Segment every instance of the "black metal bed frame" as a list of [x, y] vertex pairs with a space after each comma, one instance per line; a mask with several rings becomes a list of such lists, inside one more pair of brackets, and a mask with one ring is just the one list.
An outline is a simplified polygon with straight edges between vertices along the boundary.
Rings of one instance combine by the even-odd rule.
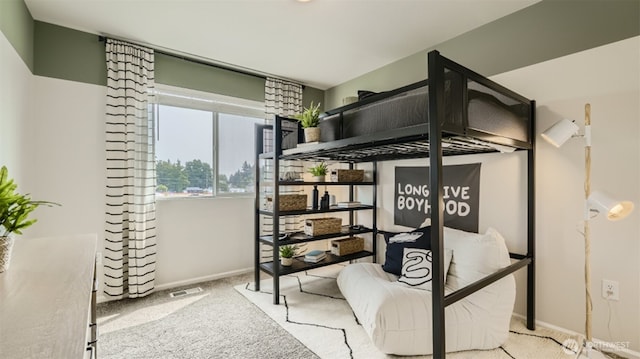
[[[433, 358], [444, 358], [446, 354], [445, 341], [445, 308], [463, 298], [520, 269], [527, 267], [527, 304], [526, 327], [535, 330], [535, 138], [535, 101], [526, 98], [498, 84], [475, 72], [442, 56], [436, 50], [428, 53], [428, 124], [388, 131], [382, 136], [350, 138], [287, 150], [275, 149], [277, 158], [291, 160], [299, 159], [308, 160], [333, 160], [353, 162], [374, 162], [395, 159], [429, 157], [429, 178], [433, 196], [431, 214], [431, 249], [433, 253], [432, 297], [433, 325]], [[443, 203], [443, 184], [442, 179], [443, 155], [458, 155], [462, 154], [495, 152], [496, 148], [467, 140], [467, 138], [478, 138], [485, 141], [501, 143], [519, 150], [527, 150], [527, 253], [523, 255], [510, 253], [510, 257], [516, 261], [508, 266], [471, 284], [445, 296], [444, 284]], [[530, 105], [528, 117], [529, 133], [529, 142], [516, 141], [465, 128], [465, 136], [451, 136], [445, 128], [445, 111], [444, 107], [445, 87], [445, 74], [447, 70], [461, 75], [464, 83], [469, 79], [491, 90]], [[391, 92], [365, 101], [372, 102], [382, 97], [395, 94]], [[353, 104], [341, 108], [342, 110], [354, 108], [359, 104]], [[282, 144], [282, 140], [278, 138], [273, 141], [278, 146]], [[464, 111], [464, 121], [468, 120]], [[274, 129], [282, 129], [277, 124]], [[276, 131], [274, 138], [279, 136]]]

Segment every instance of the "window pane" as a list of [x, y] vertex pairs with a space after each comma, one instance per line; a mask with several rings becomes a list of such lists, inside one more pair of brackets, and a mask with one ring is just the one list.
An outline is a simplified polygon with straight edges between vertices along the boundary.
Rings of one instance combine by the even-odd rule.
[[156, 114], [157, 122], [156, 161], [158, 195], [169, 197], [202, 196], [212, 196], [213, 160], [213, 112], [160, 105]]
[[239, 193], [254, 192], [255, 182], [255, 150], [254, 139], [255, 123], [264, 123], [264, 119], [220, 113], [218, 119], [218, 193]]

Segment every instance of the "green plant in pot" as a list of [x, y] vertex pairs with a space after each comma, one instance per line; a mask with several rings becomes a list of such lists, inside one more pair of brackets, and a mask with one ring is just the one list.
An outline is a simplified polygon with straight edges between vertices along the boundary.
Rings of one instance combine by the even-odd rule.
[[309, 168], [308, 172], [312, 174], [314, 181], [318, 182], [322, 182], [324, 181], [328, 171], [328, 166], [323, 162], [319, 164], [310, 168]]
[[284, 245], [279, 247], [280, 258], [282, 266], [291, 266], [293, 262], [293, 258], [297, 253], [299, 248], [295, 245]]
[[9, 267], [12, 249], [14, 241], [14, 234], [21, 235], [22, 231], [34, 224], [38, 220], [29, 218], [29, 215], [37, 208], [42, 205], [50, 206], [59, 204], [43, 201], [35, 201], [30, 198], [28, 194], [23, 195], [16, 192], [17, 184], [15, 184], [13, 179], [8, 179], [8, 171], [5, 165], [0, 170], [0, 273], [6, 271]]
[[320, 140], [319, 118], [320, 112], [320, 103], [314, 106], [312, 101], [308, 108], [304, 108], [302, 113], [294, 116], [294, 118], [298, 120], [304, 130], [305, 138], [305, 142], [316, 142]]

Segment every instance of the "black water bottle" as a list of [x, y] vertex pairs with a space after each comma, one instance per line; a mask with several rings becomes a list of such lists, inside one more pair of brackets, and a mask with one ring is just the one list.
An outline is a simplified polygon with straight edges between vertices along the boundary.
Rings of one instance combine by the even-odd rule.
[[328, 191], [325, 191], [325, 192], [322, 198], [321, 203], [321, 209], [329, 209], [329, 203], [330, 199], [329, 196]]
[[319, 192], [316, 185], [315, 187], [315, 184], [312, 193], [312, 209], [314, 210], [318, 210], [319, 208]]

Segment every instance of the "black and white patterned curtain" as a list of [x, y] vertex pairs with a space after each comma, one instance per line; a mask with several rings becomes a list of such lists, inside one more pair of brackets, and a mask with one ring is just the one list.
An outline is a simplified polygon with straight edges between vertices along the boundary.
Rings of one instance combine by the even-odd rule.
[[149, 112], [154, 83], [154, 51], [150, 49], [107, 38], [106, 48], [107, 82], [106, 130], [107, 178], [104, 271], [105, 276], [104, 293], [111, 298], [134, 298], [147, 295], [154, 289], [156, 250], [155, 169], [153, 127], [153, 119]]
[[[265, 83], [265, 112], [267, 124], [272, 124], [276, 115], [291, 117], [302, 112], [302, 85], [279, 79], [268, 77]], [[272, 146], [272, 134], [268, 133], [265, 137], [265, 146]]]
[[[291, 117], [302, 112], [302, 85], [280, 79], [268, 77], [265, 83], [265, 112], [267, 124], [273, 124], [276, 115]], [[280, 226], [280, 231], [291, 231], [300, 229], [302, 226], [301, 216], [288, 216], [281, 219]], [[303, 169], [300, 161], [284, 161], [280, 165], [280, 175], [289, 172], [302, 176]], [[269, 131], [265, 135], [264, 141], [265, 145], [265, 152], [270, 151], [273, 144], [273, 132]], [[272, 231], [272, 217], [264, 217], [262, 231], [268, 233]], [[263, 177], [263, 181], [272, 181], [274, 174], [272, 168], [265, 166]], [[289, 186], [281, 190], [280, 194], [293, 193], [302, 193], [302, 188], [293, 188]]]

